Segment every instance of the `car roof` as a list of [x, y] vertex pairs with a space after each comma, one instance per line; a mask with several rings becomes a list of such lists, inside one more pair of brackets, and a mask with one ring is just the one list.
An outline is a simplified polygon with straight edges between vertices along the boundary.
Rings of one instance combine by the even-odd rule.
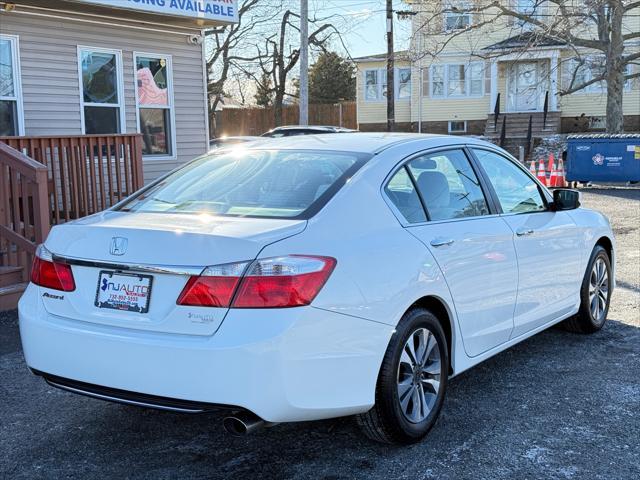
[[471, 137], [432, 134], [373, 132], [354, 132], [352, 133], [342, 133], [315, 135], [307, 135], [273, 138], [268, 143], [260, 142], [251, 145], [250, 149], [287, 149], [340, 151], [375, 154], [389, 147], [409, 142], [431, 140], [434, 147], [464, 143], [484, 145], [492, 145], [487, 142]]

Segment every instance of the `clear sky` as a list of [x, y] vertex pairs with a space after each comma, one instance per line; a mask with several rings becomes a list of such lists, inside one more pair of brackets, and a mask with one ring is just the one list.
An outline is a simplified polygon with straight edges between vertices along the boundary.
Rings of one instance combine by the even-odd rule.
[[[309, 0], [310, 17], [314, 14], [320, 18], [336, 15], [344, 16], [348, 27], [341, 32], [344, 42], [352, 57], [357, 57], [386, 52], [386, 0]], [[410, 20], [400, 20], [394, 15], [394, 34], [395, 50], [401, 50], [407, 48], [410, 31]], [[408, 10], [409, 6], [400, 0], [394, 0], [394, 10]]]

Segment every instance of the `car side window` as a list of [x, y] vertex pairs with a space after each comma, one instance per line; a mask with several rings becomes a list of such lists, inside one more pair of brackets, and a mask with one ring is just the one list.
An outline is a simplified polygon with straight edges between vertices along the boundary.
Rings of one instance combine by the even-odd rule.
[[486, 173], [495, 191], [502, 209], [503, 213], [526, 213], [537, 212], [546, 210], [546, 205], [537, 184], [520, 168], [508, 159], [496, 153], [487, 150], [472, 149]]
[[445, 220], [486, 215], [489, 214], [488, 206], [478, 179], [464, 151], [460, 149], [454, 149], [425, 155], [417, 158], [408, 163], [408, 168], [416, 181], [417, 187], [426, 207], [430, 220]]
[[426, 221], [426, 216], [417, 193], [406, 169], [403, 167], [394, 175], [385, 187], [385, 191], [388, 197], [393, 203], [399, 211], [409, 223], [420, 223]]

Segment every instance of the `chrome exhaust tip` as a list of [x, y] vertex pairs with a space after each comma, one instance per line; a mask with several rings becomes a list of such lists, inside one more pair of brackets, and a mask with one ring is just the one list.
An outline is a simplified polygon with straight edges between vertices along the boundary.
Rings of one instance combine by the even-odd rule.
[[266, 422], [251, 412], [245, 411], [223, 418], [223, 428], [229, 433], [234, 436], [243, 436], [254, 432], [265, 426]]

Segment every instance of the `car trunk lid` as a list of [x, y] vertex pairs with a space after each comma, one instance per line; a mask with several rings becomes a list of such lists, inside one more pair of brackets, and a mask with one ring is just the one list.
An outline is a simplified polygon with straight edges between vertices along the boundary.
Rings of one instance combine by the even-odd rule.
[[[264, 246], [303, 231], [307, 221], [179, 214], [106, 212], [53, 228], [44, 246], [55, 255], [71, 263], [77, 289], [72, 292], [59, 292], [42, 288], [44, 306], [49, 313], [59, 316], [99, 324], [174, 334], [211, 335], [217, 330], [228, 309], [179, 306], [175, 302], [191, 274], [198, 274], [205, 266], [253, 260]], [[129, 279], [150, 284], [148, 311], [128, 311], [96, 306], [100, 289], [114, 288]], [[114, 273], [118, 275], [134, 273], [133, 277], [122, 276], [110, 277]]]

